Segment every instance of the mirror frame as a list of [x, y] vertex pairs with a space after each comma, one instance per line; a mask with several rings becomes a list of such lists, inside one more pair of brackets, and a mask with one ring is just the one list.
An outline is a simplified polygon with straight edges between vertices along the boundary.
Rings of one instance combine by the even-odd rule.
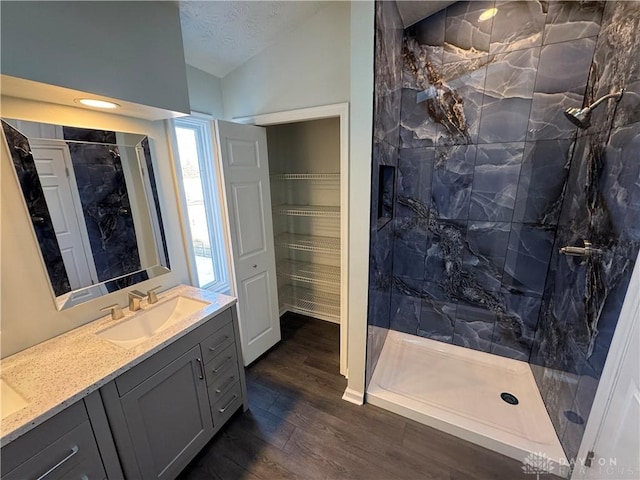
[[[68, 287], [68, 278], [45, 198], [37, 172], [29, 141], [38, 140], [49, 142], [53, 140], [68, 145], [79, 141], [56, 138], [36, 137], [29, 137], [14, 126], [23, 121], [3, 117], [2, 139], [19, 189], [26, 214], [31, 218], [30, 226], [35, 241], [38, 246], [39, 254], [57, 310], [63, 310], [137, 284], [170, 272], [170, 263], [157, 184], [155, 180], [156, 163], [151, 152], [152, 147], [150, 139], [146, 135], [112, 131], [107, 132], [127, 134], [139, 139], [138, 145], [127, 145], [122, 143], [104, 142], [103, 145], [113, 145], [135, 149], [136, 164], [144, 183], [144, 197], [151, 222], [151, 234], [158, 263], [154, 265], [143, 265], [141, 260], [139, 269], [128, 273], [83, 287], [59, 294], [54, 291], [52, 275], [64, 275]], [[22, 137], [20, 144], [11, 145], [5, 130], [9, 127]], [[41, 240], [44, 240], [53, 254], [43, 252]], [[63, 129], [65, 126], [39, 122], [29, 122]], [[75, 129], [98, 132], [105, 131], [87, 128], [71, 127]], [[102, 142], [79, 142], [89, 144], [99, 144]], [[17, 171], [20, 163], [23, 171]], [[30, 189], [38, 189], [35, 193]]]

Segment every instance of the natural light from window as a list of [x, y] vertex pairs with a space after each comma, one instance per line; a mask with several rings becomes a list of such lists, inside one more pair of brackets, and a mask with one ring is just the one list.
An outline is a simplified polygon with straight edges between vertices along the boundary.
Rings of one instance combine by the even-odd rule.
[[205, 208], [203, 187], [199, 163], [198, 143], [195, 129], [177, 127], [175, 129], [185, 195], [193, 250], [195, 257], [199, 287], [204, 288], [216, 282], [211, 243], [211, 237]]

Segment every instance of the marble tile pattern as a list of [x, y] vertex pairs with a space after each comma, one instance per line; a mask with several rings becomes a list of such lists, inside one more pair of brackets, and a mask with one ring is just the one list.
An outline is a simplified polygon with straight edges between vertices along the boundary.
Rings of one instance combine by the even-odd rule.
[[[402, 91], [400, 105], [398, 168], [392, 238], [378, 243], [371, 255], [390, 263], [391, 275], [385, 272], [383, 284], [390, 292], [388, 325], [391, 329], [530, 362], [557, 434], [569, 458], [576, 456], [640, 244], [640, 59], [632, 53], [640, 42], [640, 2], [563, 1], [459, 2], [405, 30], [402, 48]], [[563, 109], [591, 104], [601, 96], [625, 88], [621, 102], [610, 101], [593, 112], [591, 128], [578, 129], [564, 117]], [[561, 255], [558, 250], [565, 245], [580, 245], [588, 238], [601, 252], [586, 259]], [[497, 15], [480, 23], [480, 13], [495, 7]]]
[[[93, 392], [154, 354], [169, 344], [190, 332], [214, 316], [237, 303], [235, 298], [188, 286], [178, 286], [159, 294], [160, 301], [179, 295], [210, 303], [205, 308], [188, 316], [143, 342], [129, 349], [125, 349], [99, 337], [96, 333], [115, 323], [110, 316], [106, 316], [6, 358], [0, 364], [0, 373], [6, 382], [28, 401], [27, 406], [3, 418], [0, 423], [1, 436], [0, 445], [3, 446], [36, 427], [62, 410]], [[125, 322], [137, 313], [124, 308], [125, 318], [116, 322]], [[144, 302], [143, 309], [148, 308]]]
[[[640, 165], [638, 153], [640, 149], [640, 126], [637, 101], [638, 89], [636, 84], [640, 70], [640, 60], [637, 55], [629, 55], [637, 45], [640, 20], [640, 5], [636, 2], [606, 2], [587, 86], [585, 104], [590, 104], [601, 95], [629, 87], [618, 104], [613, 99], [593, 112], [590, 127], [579, 132], [566, 185], [565, 199], [559, 218], [559, 225], [542, 300], [541, 313], [531, 358], [540, 390], [562, 444], [569, 458], [576, 456], [629, 282], [632, 270], [640, 248]], [[600, 252], [586, 259], [558, 255], [557, 250], [564, 245], [581, 245], [584, 239], [589, 239]], [[577, 19], [586, 12], [565, 13], [566, 18]]]
[[[141, 266], [133, 220], [120, 154], [117, 145], [88, 142], [77, 142], [69, 141], [68, 144], [88, 233], [91, 248], [99, 281], [110, 280], [140, 270]], [[95, 131], [99, 134], [109, 132]]]
[[376, 6], [375, 27], [375, 55], [374, 66], [375, 70], [374, 83], [374, 138], [397, 146], [400, 109], [402, 58], [401, 45], [403, 33], [402, 24], [395, 2], [377, 2]]
[[20, 186], [27, 208], [27, 213], [31, 217], [34, 230], [54, 294], [58, 297], [71, 291], [70, 284], [49, 211], [27, 137], [3, 120], [2, 126]]
[[[546, 277], [565, 191], [576, 131], [557, 105], [567, 96], [581, 106], [603, 11], [602, 3], [578, 7], [559, 2], [459, 2], [405, 30], [402, 48], [402, 84], [397, 181], [393, 237], [390, 326], [398, 330], [528, 361], [534, 340]], [[559, 127], [541, 126], [552, 111]], [[571, 55], [571, 68], [563, 69], [562, 55]], [[481, 13], [496, 8], [496, 16], [481, 20]], [[529, 133], [530, 128], [542, 130], [535, 135]]]
[[[383, 189], [393, 192], [396, 180], [401, 174], [398, 169], [398, 154], [400, 115], [402, 88], [402, 45], [403, 31], [402, 22], [395, 2], [376, 2], [375, 23], [375, 52], [374, 111], [371, 203], [368, 324], [367, 341], [367, 357], [365, 379], [367, 386], [375, 368], [390, 325], [393, 238], [391, 224], [393, 212], [397, 207], [393, 193], [380, 199], [381, 179]], [[414, 182], [411, 162], [404, 164], [404, 182]], [[381, 166], [387, 167], [382, 179], [380, 178]], [[378, 211], [385, 213], [378, 219]]]

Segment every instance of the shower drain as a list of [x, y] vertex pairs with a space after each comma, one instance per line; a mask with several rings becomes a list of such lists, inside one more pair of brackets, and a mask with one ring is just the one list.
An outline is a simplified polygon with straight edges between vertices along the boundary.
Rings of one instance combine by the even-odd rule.
[[500, 396], [501, 396], [502, 400], [511, 405], [518, 405], [519, 403], [519, 399], [518, 401], [517, 397], [512, 394], [506, 392], [502, 392]]

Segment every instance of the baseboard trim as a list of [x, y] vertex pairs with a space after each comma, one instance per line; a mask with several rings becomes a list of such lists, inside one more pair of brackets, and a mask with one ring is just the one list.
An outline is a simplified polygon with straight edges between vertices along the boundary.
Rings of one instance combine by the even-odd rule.
[[351, 403], [358, 405], [364, 405], [364, 394], [356, 391], [347, 387], [342, 397], [342, 399]]

